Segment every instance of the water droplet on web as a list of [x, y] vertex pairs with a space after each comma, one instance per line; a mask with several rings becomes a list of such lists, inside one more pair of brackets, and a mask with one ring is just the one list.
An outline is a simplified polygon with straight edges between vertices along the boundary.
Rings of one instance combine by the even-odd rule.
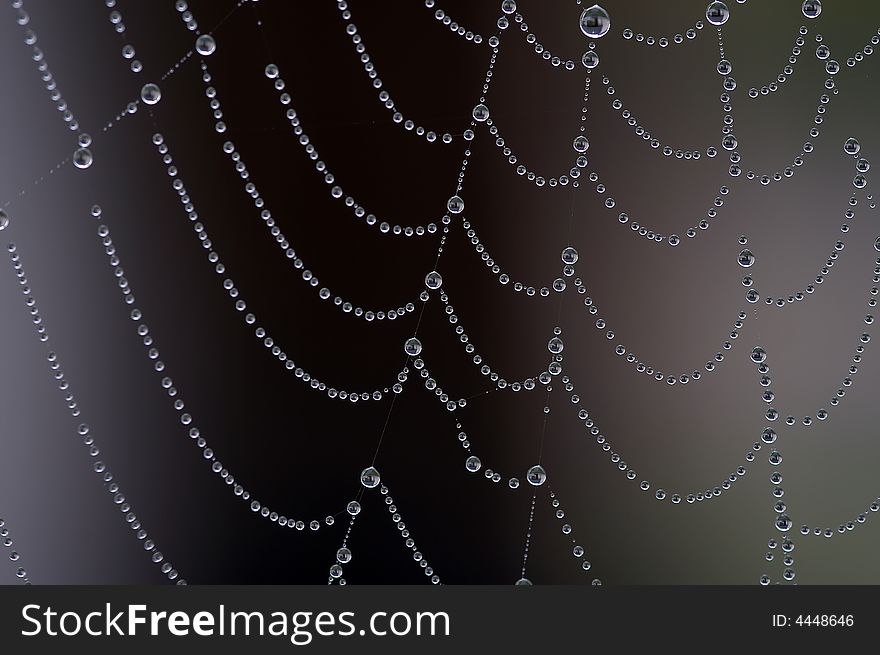
[[611, 24], [610, 17], [605, 9], [598, 5], [593, 5], [583, 11], [580, 17], [580, 28], [583, 34], [591, 38], [600, 38], [608, 32]]
[[80, 169], [87, 169], [93, 164], [93, 157], [91, 151], [86, 148], [79, 148], [74, 153], [73, 158], [73, 162], [76, 167]]
[[537, 487], [543, 485], [546, 480], [546, 473], [542, 466], [536, 464], [529, 469], [526, 476], [529, 483], [530, 484]]
[[464, 207], [464, 202], [462, 198], [457, 195], [453, 195], [447, 202], [447, 208], [450, 213], [455, 214], [459, 214], [463, 211]]
[[594, 50], [590, 50], [583, 55], [582, 60], [582, 64], [589, 70], [596, 68], [599, 64], [599, 55]]
[[716, 1], [709, 4], [706, 10], [706, 17], [709, 23], [715, 26], [720, 26], [727, 22], [729, 15], [729, 10], [727, 6], [724, 2]]
[[548, 345], [548, 350], [553, 354], [559, 354], [563, 351], [564, 347], [563, 341], [558, 337], [554, 337], [549, 340]]
[[743, 249], [740, 253], [738, 257], [738, 262], [741, 267], [747, 268], [752, 266], [755, 262], [755, 257], [751, 251], [747, 249]]
[[361, 472], [360, 476], [360, 480], [363, 486], [367, 488], [374, 488], [378, 486], [380, 481], [380, 473], [373, 467], [368, 467]]
[[434, 290], [439, 288], [442, 286], [443, 282], [442, 276], [436, 271], [432, 271], [426, 275], [425, 280], [425, 286], [430, 289]]
[[196, 49], [199, 54], [203, 56], [209, 56], [215, 52], [216, 48], [216, 41], [211, 35], [203, 34], [198, 37], [196, 41]]
[[488, 107], [484, 103], [480, 103], [473, 108], [472, 115], [475, 121], [480, 122], [485, 122], [489, 117], [489, 111]]
[[407, 355], [413, 357], [417, 356], [421, 353], [422, 349], [422, 345], [418, 338], [412, 337], [405, 342], [404, 349]]
[[805, 0], [802, 5], [802, 12], [805, 17], [809, 19], [815, 19], [821, 14], [822, 8], [821, 0]]
[[855, 155], [859, 153], [860, 149], [860, 144], [858, 140], [852, 137], [850, 137], [845, 141], [844, 148], [845, 153], [849, 155]]
[[141, 98], [144, 103], [148, 105], [154, 105], [158, 103], [161, 98], [161, 91], [157, 84], [149, 83], [142, 87], [141, 92]]

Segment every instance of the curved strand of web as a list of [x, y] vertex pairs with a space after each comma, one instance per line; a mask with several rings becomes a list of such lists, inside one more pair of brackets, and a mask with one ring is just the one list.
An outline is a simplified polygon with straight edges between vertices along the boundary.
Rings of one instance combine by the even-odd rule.
[[411, 537], [410, 530], [404, 522], [398, 508], [397, 508], [386, 484], [382, 484], [379, 491], [385, 498], [385, 504], [391, 516], [391, 519], [403, 539], [406, 547], [413, 552], [412, 560], [416, 561], [430, 579], [431, 583], [437, 585], [441, 584], [440, 578], [429, 564], [415, 542]]
[[31, 59], [35, 62], [42, 81], [49, 95], [49, 99], [57, 108], [60, 116], [70, 131], [77, 132], [80, 128], [78, 121], [62, 96], [55, 79], [49, 68], [45, 54], [37, 44], [38, 40], [37, 34], [30, 26], [30, 17], [25, 8], [23, 0], [14, 0], [11, 5], [16, 14], [16, 22], [24, 32], [24, 43], [32, 49]]
[[[251, 511], [260, 516], [281, 527], [304, 529], [306, 523], [279, 514], [253, 496], [251, 492], [244, 486], [222, 462], [199, 428], [191, 412], [187, 409], [181, 393], [168, 372], [155, 339], [151, 334], [146, 317], [141, 309], [131, 309], [131, 317], [136, 333], [143, 342], [145, 353], [168, 396], [170, 402], [177, 413], [179, 423], [189, 440], [198, 447], [202, 458], [219, 480], [223, 482], [234, 496], [247, 503]], [[119, 281], [117, 285], [127, 305], [134, 306], [137, 301], [122, 267], [122, 263], [108, 227], [103, 224], [96, 230], [115, 276]], [[322, 525], [319, 520], [311, 520], [310, 524], [312, 531], [316, 530]], [[332, 517], [328, 517], [327, 525], [333, 524]]]
[[536, 35], [530, 30], [521, 13], [517, 12], [512, 15], [513, 25], [506, 15], [499, 19], [499, 26], [505, 25], [504, 29], [519, 29], [524, 35], [525, 40], [527, 44], [533, 47], [533, 52], [543, 60], [555, 68], [568, 71], [573, 71], [576, 67], [575, 61], [571, 59], [566, 59], [555, 55], [539, 41]]
[[[8, 557], [9, 561], [13, 563], [15, 567], [15, 574], [18, 581], [24, 585], [30, 585], [31, 582], [26, 571], [21, 562], [21, 557], [17, 550], [10, 550]], [[14, 545], [13, 539], [9, 536], [9, 530], [4, 519], [0, 516], [0, 537], [3, 537], [3, 542], [5, 547], [12, 549]]]
[[[121, 517], [142, 546], [143, 550], [150, 555], [152, 561], [169, 580], [179, 585], [187, 585], [186, 581], [180, 577], [178, 572], [158, 549], [155, 542], [144, 528], [135, 512], [132, 504], [123, 493], [118, 480], [111, 472], [106, 462], [99, 458], [101, 451], [88, 423], [82, 422], [77, 429], [77, 436], [82, 442], [92, 460], [91, 468], [100, 478], [104, 488], [110, 496]], [[46, 348], [46, 357], [59, 390], [65, 394], [64, 400], [71, 416], [76, 419], [82, 420], [81, 410], [61, 367], [61, 362], [56, 352], [51, 349], [50, 339], [42, 320], [36, 300], [30, 287], [16, 246], [10, 243], [7, 249], [27, 306], [29, 307], [33, 325], [40, 340]]]
[[[783, 308], [794, 303], [803, 301], [808, 297], [814, 294], [818, 287], [822, 285], [832, 271], [835, 264], [845, 249], [845, 241], [841, 239], [836, 241], [834, 247], [824, 265], [820, 269], [814, 280], [802, 289], [786, 295], [770, 294], [765, 299], [765, 304], [769, 306], [774, 305], [778, 308]], [[760, 296], [759, 291], [755, 288], [752, 276], [747, 275], [743, 279], [743, 285], [750, 288], [747, 297], [750, 302], [757, 302]], [[847, 222], [842, 225], [841, 232], [847, 234], [850, 228], [848, 223], [855, 217], [855, 212], [851, 209], [845, 212], [845, 218]], [[855, 193], [851, 196], [850, 205], [854, 207], [857, 202]], [[746, 261], [750, 259], [750, 251], [744, 250]]]
[[[595, 439], [597, 446], [608, 455], [610, 463], [616, 467], [628, 480], [635, 481], [638, 476], [635, 471], [625, 462], [620, 454], [613, 449], [588, 411], [584, 408], [571, 380], [567, 376], [562, 379], [566, 385], [566, 389], [571, 395], [571, 403], [583, 425]], [[703, 492], [699, 491], [681, 495], [677, 493], [670, 494], [662, 488], [655, 488], [654, 497], [659, 501], [669, 500], [672, 504], [678, 504], [684, 499], [689, 503], [700, 502], [713, 499], [732, 489], [734, 483], [746, 474], [746, 465], [741, 465], [718, 485]], [[761, 449], [761, 443], [755, 442], [751, 449], [746, 453], [745, 459], [747, 463], [754, 461], [756, 452]], [[646, 493], [652, 488], [652, 483], [644, 479], [639, 482], [639, 488]]]
[[586, 158], [581, 155], [577, 157], [570, 167], [567, 173], [563, 173], [557, 176], [546, 177], [538, 174], [520, 161], [519, 157], [507, 144], [496, 124], [492, 119], [488, 118], [485, 123], [490, 134], [495, 137], [494, 144], [504, 156], [508, 164], [514, 167], [517, 175], [524, 177], [538, 187], [548, 187], [553, 188], [566, 187], [570, 184], [572, 179], [577, 179], [580, 175], [580, 168], [586, 165]]
[[[543, 286], [539, 288], [511, 278], [490, 255], [484, 244], [480, 240], [470, 221], [463, 218], [461, 223], [474, 250], [498, 280], [499, 284], [512, 289], [518, 293], [523, 293], [529, 297], [540, 297], [545, 298], [563, 292], [567, 286], [563, 278], [557, 278], [549, 286]], [[571, 275], [575, 275], [573, 267], [567, 270]], [[554, 293], [551, 295], [551, 288]]]
[[[770, 172], [771, 171], [759, 172], [749, 170], [745, 172], [745, 178], [752, 182], [758, 182], [763, 186], [767, 186], [774, 182], [779, 182], [793, 177], [797, 169], [802, 167], [806, 161], [806, 157], [815, 151], [815, 146], [812, 140], [806, 140], [800, 151], [782, 171]], [[821, 135], [819, 126], [824, 120], [824, 114], [833, 96], [824, 93], [819, 99], [819, 103], [814, 121], [815, 125], [810, 129], [809, 138], [817, 138]], [[739, 177], [743, 172], [741, 156], [735, 150], [732, 154], [730, 173], [732, 177]], [[832, 85], [829, 90], [837, 88], [832, 78], [828, 78], [828, 82]]]
[[[641, 360], [622, 343], [617, 343], [614, 350], [617, 355], [633, 366], [635, 371], [651, 377], [654, 381], [672, 386], [698, 382], [703, 379], [703, 373], [698, 369], [688, 372], [671, 373], [658, 370], [648, 362]], [[739, 332], [748, 316], [745, 311], [740, 311], [730, 331], [729, 338], [722, 343], [721, 348], [704, 366], [705, 374], [714, 373], [726, 357], [722, 351], [731, 351], [733, 347], [733, 341], [739, 337]], [[585, 296], [584, 305], [590, 315], [596, 317], [594, 323], [596, 328], [604, 333], [605, 338], [610, 342], [616, 339], [616, 334], [603, 317], [599, 317], [599, 309], [590, 296]], [[583, 283], [576, 286], [578, 293], [585, 295], [587, 290]]]
[[[212, 243], [204, 226], [198, 219], [198, 212], [187, 194], [185, 186], [162, 135], [158, 133], [153, 136], [153, 142], [167, 167], [168, 174], [172, 187], [179, 196], [188, 220], [193, 223], [193, 228], [203, 248], [208, 251], [207, 261], [219, 278], [222, 287], [228, 293], [234, 309], [249, 327], [259, 324], [254, 313], [246, 311], [248, 305], [234, 284]], [[275, 342], [264, 327], [258, 325], [253, 332], [254, 336], [279, 362], [285, 370], [305, 383], [313, 390], [327, 394], [331, 399], [348, 400], [353, 403], [370, 400], [379, 401], [389, 392], [389, 386], [382, 390], [377, 389], [372, 392], [342, 390], [329, 386], [296, 364]], [[396, 394], [401, 392], [407, 375], [405, 367], [398, 375], [398, 381], [390, 387]]]
[[876, 48], [880, 43], [880, 28], [878, 28], [865, 45], [846, 60], [846, 65], [850, 68], [854, 68], [862, 62], [866, 60], [866, 58], [874, 54]]
[[[243, 182], [242, 190], [253, 199], [255, 208], [272, 238], [295, 269], [301, 272], [300, 277], [309, 286], [316, 289], [319, 297], [323, 300], [332, 300], [332, 304], [345, 313], [353, 315], [368, 321], [385, 319], [394, 320], [415, 311], [416, 304], [412, 301], [406, 302], [396, 308], [374, 310], [366, 309], [346, 298], [334, 294], [328, 287], [320, 287], [319, 277], [297, 255], [295, 248], [287, 241], [255, 183], [251, 179], [245, 162], [232, 140], [228, 139], [222, 144], [221, 149], [230, 159], [237, 173]], [[206, 96], [209, 100], [213, 117], [218, 121], [214, 130], [219, 134], [227, 133], [228, 125], [223, 121], [222, 106], [216, 88], [211, 84], [212, 79], [206, 63], [202, 62], [201, 67], [203, 72], [202, 79], [206, 88]]]
[[356, 51], [373, 88], [379, 91], [378, 100], [392, 115], [392, 119], [394, 123], [402, 126], [406, 131], [411, 132], [423, 137], [430, 143], [451, 144], [454, 137], [446, 131], [438, 137], [437, 132], [416, 124], [413, 120], [407, 119], [398, 109], [389, 92], [384, 88], [375, 65], [366, 51], [366, 47], [363, 39], [352, 20], [351, 11], [346, 0], [337, 0], [337, 6], [342, 18], [346, 23], [346, 33], [352, 40]]
[[636, 32], [630, 28], [626, 28], [622, 31], [622, 35], [625, 40], [650, 46], [656, 45], [663, 49], [670, 45], [679, 46], [683, 45], [695, 40], [697, 36], [701, 33], [704, 27], [702, 20], [697, 20], [693, 26], [684, 31], [684, 35], [680, 32], [675, 33], [672, 37], [666, 36], [655, 37], [654, 35], [646, 35], [640, 32]]
[[714, 158], [718, 153], [718, 149], [711, 145], [704, 148], [685, 148], [674, 146], [654, 137], [650, 131], [640, 124], [631, 111], [626, 108], [622, 100], [618, 97], [616, 89], [607, 76], [603, 76], [602, 81], [608, 95], [611, 100], [610, 106], [628, 126], [632, 128], [635, 135], [650, 145], [651, 149], [658, 151], [667, 157], [675, 156], [676, 159], [697, 161], [701, 159], [703, 152], [707, 157]]
[[[293, 106], [290, 94], [284, 91], [285, 85], [277, 66], [271, 63], [267, 70], [267, 76], [270, 80], [274, 80], [274, 88], [279, 94], [279, 100], [282, 105], [287, 107], [285, 115], [300, 146], [304, 151], [309, 159], [315, 162], [315, 170], [329, 187], [331, 197], [341, 202], [352, 211], [357, 218], [363, 218], [367, 225], [377, 227], [382, 234], [402, 235], [409, 237], [435, 233], [439, 230], [437, 224], [432, 222], [425, 225], [403, 226], [385, 221], [380, 221], [374, 214], [370, 213], [351, 196], [346, 194], [342, 186], [338, 184], [335, 177], [325, 162], [321, 160], [318, 151], [308, 135], [304, 131], [299, 117]], [[448, 215], [443, 215], [443, 221], [448, 221]]]
[[[845, 396], [848, 390], [854, 383], [853, 377], [859, 372], [858, 365], [861, 361], [866, 345], [871, 339], [871, 334], [867, 331], [860, 334], [852, 361], [853, 363], [847, 370], [835, 395], [830, 401], [831, 407], [837, 407]], [[766, 352], [760, 360], [753, 359], [757, 365], [760, 376], [760, 383], [763, 388], [762, 399], [769, 405], [765, 415], [766, 420], [773, 422], [777, 420], [784, 414], [773, 406], [775, 395], [770, 387], [772, 381], [769, 375], [770, 368], [766, 364]], [[830, 416], [830, 410], [824, 407], [814, 411], [813, 415], [805, 416], [802, 420], [802, 426], [808, 427], [814, 424], [815, 420], [822, 421], [827, 421]], [[794, 425], [798, 422], [793, 415], [789, 414], [784, 421], [789, 427]], [[880, 266], [880, 258], [878, 258], [878, 266]], [[755, 348], [760, 352], [764, 349]], [[870, 323], [866, 329], [870, 329]], [[873, 315], [870, 320], [873, 322]]]
[[451, 18], [443, 9], [437, 8], [435, 0], [425, 0], [424, 5], [427, 9], [435, 9], [433, 15], [436, 20], [449, 28], [452, 33], [466, 40], [475, 44], [481, 44], [486, 41], [480, 34], [464, 26]]
[[[730, 75], [730, 70], [722, 71], [719, 67], [719, 71], [724, 77], [723, 87], [725, 92], [721, 96], [725, 113], [722, 144], [727, 150], [731, 150], [729, 173], [731, 177], [739, 177], [743, 172], [741, 155], [736, 149], [738, 144], [732, 130], [734, 121], [729, 95], [737, 86], [735, 78]], [[786, 166], [782, 172], [777, 171], [773, 173], [756, 173], [752, 170], [747, 171], [745, 176], [748, 181], [757, 181], [764, 186], [793, 177], [796, 169], [804, 164], [804, 157], [814, 151], [813, 142], [808, 140], [803, 145], [800, 154], [794, 157], [790, 165]], [[823, 116], [833, 96], [823, 93], [820, 97], [816, 115], [814, 119], [814, 126], [810, 131], [810, 138], [817, 138], [820, 134], [819, 126], [824, 122]], [[828, 70], [830, 77], [825, 80], [824, 87], [830, 92], [837, 93], [837, 88], [832, 75], [837, 72]], [[718, 27], [720, 64], [726, 62], [724, 49], [723, 30]]]
[[776, 92], [788, 79], [794, 72], [796, 64], [803, 52], [802, 48], [806, 45], [805, 38], [810, 31], [802, 25], [796, 38], [788, 62], [771, 82], [761, 85], [760, 88], [753, 86], [748, 90], [748, 96], [753, 99], [769, 95]]
[[[857, 527], [865, 523], [872, 513], [877, 513], [880, 509], [880, 497], [876, 497], [863, 512], [859, 513], [855, 518], [843, 523], [839, 524], [836, 530], [837, 534], [846, 534], [853, 531]], [[811, 526], [804, 524], [799, 530], [802, 535], [811, 535], [820, 537], [830, 538], [834, 536], [835, 532], [833, 528], [827, 527]]]
[[[617, 212], [617, 201], [609, 193], [604, 183], [602, 183], [597, 172], [591, 171], [587, 178], [591, 184], [595, 184], [595, 191], [600, 197], [604, 197], [603, 205], [606, 210], [612, 213], [616, 213], [616, 220], [622, 225], [629, 225], [632, 234], [646, 239], [651, 242], [676, 247], [684, 241], [677, 233], [666, 235], [660, 231], [645, 226], [632, 220], [627, 212]], [[717, 218], [719, 211], [725, 204], [724, 197], [730, 193], [730, 188], [725, 185], [721, 185], [711, 207], [706, 211], [706, 217], [699, 220], [696, 224], [686, 228], [685, 235], [689, 241], [710, 228], [713, 220]], [[585, 182], [579, 188], [587, 188]]]
[[536, 376], [526, 378], [512, 382], [510, 382], [484, 360], [483, 356], [478, 353], [476, 348], [470, 339], [454, 308], [449, 299], [448, 293], [441, 287], [440, 292], [440, 299], [444, 306], [444, 311], [447, 316], [449, 325], [454, 327], [454, 331], [463, 345], [465, 352], [472, 357], [472, 361], [475, 366], [479, 367], [481, 374], [489, 378], [499, 391], [509, 387], [512, 391], [517, 392], [522, 390], [531, 391], [537, 388], [536, 379], [540, 379], [543, 384], [548, 384], [550, 380], [548, 371], [550, 367]]

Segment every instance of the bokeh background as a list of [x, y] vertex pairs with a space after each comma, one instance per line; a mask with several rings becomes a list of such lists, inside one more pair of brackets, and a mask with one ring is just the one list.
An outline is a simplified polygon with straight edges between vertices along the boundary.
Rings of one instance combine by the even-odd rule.
[[[383, 236], [334, 199], [297, 143], [263, 69], [278, 64], [303, 125], [345, 190], [379, 217], [406, 225], [439, 220], [461, 161], [463, 144], [431, 144], [397, 126], [378, 101], [333, 2], [187, 0], [203, 31], [213, 31], [219, 47], [209, 60], [229, 131], [215, 134], [195, 55], [162, 83], [162, 102], [101, 131], [151, 81], [158, 81], [194, 44], [171, 0], [116, 0], [127, 28], [124, 38], [115, 33], [103, 0], [27, 0], [25, 8], [65, 100], [93, 141], [94, 165], [80, 172], [68, 161], [76, 142], [44, 88], [13, 8], [1, 11], [0, 201], [11, 218], [1, 242], [16, 243], [54, 348], [103, 455], [158, 546], [190, 583], [324, 583], [348, 521], [314, 532], [282, 529], [254, 515], [204, 464], [151, 370], [117, 288], [88, 209], [97, 202], [175, 385], [218, 456], [255, 496], [283, 514], [308, 521], [339, 513], [360, 490], [358, 474], [373, 458], [391, 402], [353, 404], [330, 400], [288, 375], [249, 333], [208, 265], [150, 140], [156, 130], [163, 132], [202, 221], [252, 310], [299, 366], [346, 388], [382, 388], [393, 382], [418, 315], [368, 324], [321, 301], [276, 249], [218, 144], [231, 137], [284, 233], [325, 285], [367, 307], [395, 307], [417, 298], [438, 239]], [[782, 563], [763, 561], [774, 527], [766, 446], [731, 491], [709, 502], [675, 505], [653, 499], [656, 486], [683, 495], [716, 486], [738, 466], [766, 423], [750, 349], [759, 343], [768, 351], [778, 408], [799, 418], [827, 405], [848, 369], [863, 322], [874, 262], [877, 216], [862, 200], [848, 235], [839, 233], [855, 173], [842, 142], [855, 135], [869, 161], [878, 150], [876, 57], [841, 72], [814, 151], [792, 179], [765, 187], [728, 176], [726, 156], [680, 161], [650, 149], [612, 109], [601, 76], [606, 75], [634, 116], [662, 141], [688, 150], [719, 146], [721, 115], [716, 33], [707, 26], [692, 43], [661, 48], [622, 39], [623, 27], [657, 37], [682, 32], [704, 17], [705, 1], [644, 2], [605, 0], [612, 31], [597, 43], [602, 65], [593, 72], [587, 124], [590, 162], [618, 203], [610, 213], [593, 187], [539, 188], [515, 174], [483, 129], [478, 132], [464, 189], [467, 216], [495, 259], [513, 277], [541, 287], [559, 274], [561, 249], [570, 243], [581, 253], [576, 270], [618, 337], [609, 343], [574, 292], [544, 301], [498, 285], [454, 221], [440, 267], [451, 302], [479, 352], [509, 380], [533, 376], [547, 365], [546, 342], [554, 325], [563, 327], [565, 372], [616, 452], [640, 475], [627, 481], [584, 428], [557, 380], [545, 415], [546, 392], [495, 392], [469, 360], [435, 297], [427, 306], [418, 331], [431, 372], [452, 396], [472, 399], [458, 415], [485, 466], [521, 479], [539, 457], [594, 568], [584, 573], [540, 489], [530, 541], [527, 576], [539, 584], [755, 584], [764, 572], [780, 580]], [[162, 583], [166, 581], [131, 534], [94, 473], [50, 372], [9, 262], [0, 278], [0, 510], [22, 559], [0, 565], [0, 581], [13, 584], [19, 563], [34, 583]], [[453, 418], [413, 377], [390, 415], [376, 463], [419, 547], [445, 583], [511, 584], [519, 577], [532, 492], [467, 473]], [[806, 141], [826, 75], [814, 54], [818, 32], [841, 63], [868, 43], [880, 22], [880, 4], [863, 0], [827, 2], [818, 21], [803, 19], [799, 0], [731, 2], [724, 47], [733, 65], [735, 130], [746, 169], [781, 171]], [[835, 527], [864, 511], [879, 492], [876, 394], [880, 370], [872, 342], [839, 409], [809, 429], [777, 426], [789, 513], [795, 523], [835, 528], [833, 538], [792, 535], [798, 584], [879, 583], [878, 515], [844, 536]], [[419, 0], [351, 1], [349, 7], [381, 78], [404, 115], [439, 132], [463, 133], [479, 93], [490, 50], [452, 35]], [[550, 178], [569, 170], [581, 112], [585, 71], [553, 68], [512, 28], [505, 33], [487, 105], [508, 144], [530, 168]], [[377, 494], [368, 493], [349, 543], [355, 558], [344, 570], [348, 583], [427, 583]], [[582, 6], [570, 1], [517, 0], [530, 28], [553, 53], [578, 62], [588, 43], [577, 26]], [[762, 294], [787, 295], [811, 282], [840, 237], [847, 245], [826, 282], [808, 300], [784, 308], [746, 304], [737, 259], [742, 234], [758, 259], [751, 271]], [[700, 370], [727, 337], [738, 310], [747, 307], [749, 318], [720, 369], [697, 384], [667, 386], [637, 372], [612, 351], [618, 340], [662, 371]], [[711, 229], [675, 249], [650, 243], [616, 222], [617, 211], [666, 234], [683, 232], [704, 216], [722, 183], [732, 189]], [[500, 2], [447, 0], [437, 6], [486, 38], [494, 33]], [[804, 23], [811, 29], [794, 74], [776, 93], [751, 101], [745, 92], [778, 76]], [[120, 52], [129, 41], [145, 69], [133, 74]]]

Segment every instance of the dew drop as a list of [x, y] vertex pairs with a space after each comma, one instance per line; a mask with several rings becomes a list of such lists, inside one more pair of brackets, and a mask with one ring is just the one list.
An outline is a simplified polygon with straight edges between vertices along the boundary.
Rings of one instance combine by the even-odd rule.
[[580, 28], [584, 35], [591, 38], [600, 38], [605, 35], [609, 31], [611, 23], [609, 15], [605, 9], [598, 5], [593, 5], [583, 11], [580, 17]]

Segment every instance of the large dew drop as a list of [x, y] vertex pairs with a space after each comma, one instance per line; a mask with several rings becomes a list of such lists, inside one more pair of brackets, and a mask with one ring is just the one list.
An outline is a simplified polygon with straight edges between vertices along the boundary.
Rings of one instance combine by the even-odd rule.
[[591, 38], [600, 38], [605, 35], [609, 31], [611, 23], [609, 15], [605, 9], [598, 5], [594, 5], [583, 11], [580, 17], [580, 30], [587, 36]]
[[720, 26], [727, 22], [729, 15], [729, 10], [725, 2], [715, 1], [708, 5], [706, 12], [706, 17], [709, 23], [716, 26]]
[[214, 53], [216, 49], [216, 41], [211, 35], [203, 34], [198, 37], [196, 41], [196, 50], [200, 56], [208, 56]]
[[144, 103], [148, 105], [155, 105], [161, 100], [161, 91], [158, 85], [152, 83], [148, 83], [142, 87], [141, 94], [141, 98]]
[[805, 17], [809, 19], [815, 19], [821, 14], [822, 8], [821, 0], [804, 0], [802, 7], [802, 11]]
[[363, 486], [367, 488], [374, 488], [380, 484], [380, 473], [372, 466], [365, 469], [361, 472], [360, 479]]
[[74, 153], [73, 158], [73, 162], [76, 167], [80, 169], [87, 169], [93, 164], [93, 157], [91, 151], [86, 148], [79, 148]]

